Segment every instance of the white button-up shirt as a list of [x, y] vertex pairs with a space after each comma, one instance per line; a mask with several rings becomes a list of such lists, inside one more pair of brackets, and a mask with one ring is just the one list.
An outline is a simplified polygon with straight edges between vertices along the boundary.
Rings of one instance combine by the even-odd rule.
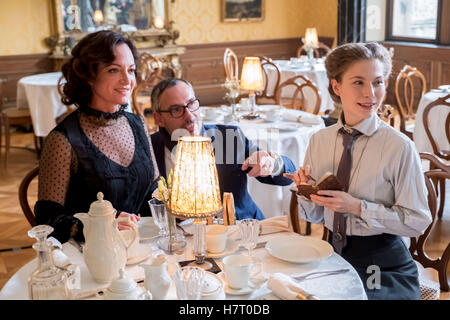
[[[419, 155], [413, 143], [409, 138], [380, 120], [374, 113], [372, 116], [353, 127], [364, 134], [354, 142], [352, 153], [352, 166], [348, 193], [361, 200], [361, 218], [357, 217], [352, 214], [347, 214], [346, 234], [364, 236], [386, 233], [409, 237], [414, 237], [423, 233], [432, 220], [427, 201], [427, 192]], [[303, 164], [311, 167], [310, 175], [317, 180], [328, 171], [336, 174], [340, 159], [343, 151], [342, 135], [337, 132], [344, 125], [340, 118], [337, 124], [323, 129], [312, 136]], [[317, 205], [303, 196], [298, 196], [299, 206], [299, 216], [314, 223], [324, 222], [326, 227], [333, 231], [333, 220], [334, 212], [322, 206]]]

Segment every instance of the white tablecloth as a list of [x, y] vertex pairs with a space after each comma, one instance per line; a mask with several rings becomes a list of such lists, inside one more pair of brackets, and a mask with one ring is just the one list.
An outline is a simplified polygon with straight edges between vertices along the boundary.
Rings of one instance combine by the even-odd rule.
[[41, 137], [45, 137], [56, 125], [55, 119], [65, 113], [67, 110], [66, 106], [61, 101], [61, 97], [57, 89], [57, 83], [62, 74], [61, 72], [55, 72], [51, 73], [39, 74], [21, 78], [18, 83], [17, 92], [17, 108], [29, 108], [32, 120], [35, 135]]
[[[317, 118], [318, 124], [313, 125], [297, 122], [279, 121], [272, 123], [261, 121], [250, 121], [242, 120], [238, 123], [233, 123], [241, 128], [246, 136], [254, 143], [258, 145], [261, 149], [271, 151], [289, 157], [297, 168], [302, 165], [311, 136], [319, 130], [325, 127], [324, 123], [320, 116], [309, 115]], [[289, 206], [291, 195], [290, 186], [277, 186], [261, 183], [255, 178], [249, 178], [248, 183], [248, 189], [251, 196], [266, 218], [289, 214]], [[298, 110], [285, 109], [283, 112], [286, 114], [302, 115], [306, 113]], [[224, 123], [224, 117], [219, 117], [214, 123]], [[274, 127], [285, 128], [279, 131], [273, 130], [267, 130]], [[291, 131], [287, 130], [295, 125], [299, 127]], [[267, 108], [268, 106], [260, 106]]]
[[[298, 75], [303, 75], [308, 77], [318, 88], [322, 100], [319, 112], [323, 112], [329, 109], [333, 111], [334, 107], [333, 102], [328, 92], [328, 88], [329, 82], [326, 73], [325, 67], [323, 63], [318, 63], [314, 65], [313, 70], [308, 66], [295, 65], [291, 64], [289, 60], [274, 60], [274, 63], [279, 67], [281, 75], [280, 84], [288, 79]], [[314, 105], [315, 101], [314, 93], [305, 90], [305, 98], [308, 105]], [[290, 97], [293, 95], [294, 89], [291, 85], [282, 90], [282, 97]], [[268, 71], [269, 83], [274, 80], [276, 73], [273, 67], [267, 69]]]
[[[352, 266], [336, 253], [325, 259], [311, 263], [301, 264], [296, 264], [283, 261], [271, 256], [265, 248], [254, 249], [253, 255], [262, 261], [263, 267], [263, 275], [267, 276], [271, 273], [281, 272], [289, 275], [307, 273], [314, 271], [333, 270], [348, 268], [350, 272], [300, 282], [302, 289], [323, 299], [362, 300], [367, 299], [362, 283], [357, 273]], [[27, 279], [30, 274], [37, 266], [37, 259], [34, 259], [23, 267], [11, 277], [0, 292], [0, 300], [11, 299], [28, 299]], [[81, 291], [87, 288], [100, 289], [107, 287], [107, 285], [100, 285], [93, 281], [80, 253], [67, 243], [63, 247], [63, 252], [67, 254], [72, 263], [77, 263], [81, 270]], [[267, 287], [267, 282], [247, 295], [226, 295], [226, 299], [278, 299]], [[175, 262], [187, 260], [192, 260], [192, 237], [187, 237], [188, 244], [183, 254], [167, 256], [169, 263], [169, 274], [173, 274], [176, 269]], [[126, 268], [127, 273], [137, 281], [143, 280], [145, 277], [143, 269], [137, 265], [131, 265]], [[259, 236], [258, 242], [265, 241], [277, 236], [290, 233], [283, 232]], [[173, 300], [177, 299], [175, 287], [173, 281], [167, 299]], [[236, 226], [230, 226], [233, 240], [240, 236]], [[150, 242], [154, 256], [162, 252], [154, 242]], [[215, 259], [219, 267], [223, 270], [222, 258]], [[92, 296], [88, 299], [98, 299], [99, 297]], [[185, 230], [190, 230], [190, 226], [186, 226]], [[247, 254], [244, 248], [243, 254]]]
[[[419, 104], [416, 114], [413, 136], [415, 144], [419, 152], [428, 152], [433, 153], [432, 145], [427, 136], [425, 130], [423, 123], [423, 113], [426, 106], [430, 103], [441, 97], [447, 96], [450, 92], [442, 90], [443, 91], [433, 90], [423, 95]], [[442, 150], [450, 150], [450, 145], [447, 139], [444, 128], [446, 119], [449, 112], [449, 108], [445, 106], [440, 107], [434, 107], [429, 114], [430, 127], [430, 131], [433, 137], [438, 144], [438, 147]]]

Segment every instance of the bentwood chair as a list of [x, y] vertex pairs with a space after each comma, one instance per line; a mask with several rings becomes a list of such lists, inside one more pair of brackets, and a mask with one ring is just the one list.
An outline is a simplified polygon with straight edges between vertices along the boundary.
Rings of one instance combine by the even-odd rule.
[[[316, 85], [308, 78], [302, 75], [298, 75], [288, 79], [281, 84], [278, 88], [275, 95], [276, 99], [276, 104], [285, 106], [286, 107], [310, 112], [314, 114], [318, 114], [320, 109], [321, 103], [321, 99], [320, 92]], [[293, 93], [291, 97], [287, 98], [283, 98], [283, 92], [288, 86], [291, 90], [293, 86]], [[312, 103], [310, 97], [314, 97], [314, 103]]]
[[21, 182], [18, 192], [19, 198], [19, 202], [23, 212], [27, 220], [32, 227], [37, 225], [34, 213], [30, 206], [29, 201], [29, 197], [28, 192], [31, 184], [36, 177], [38, 177], [39, 171], [39, 167], [36, 167], [26, 174], [26, 175]]
[[[444, 128], [439, 128], [442, 137], [445, 134], [448, 144], [450, 144], [450, 93], [449, 95], [439, 98], [432, 102], [428, 104], [425, 108], [423, 112], [423, 123], [425, 131], [433, 149], [433, 154], [440, 158], [446, 164], [450, 166], [450, 150], [442, 150], [435, 136], [431, 133], [430, 126], [436, 126], [436, 124], [431, 123], [429, 116], [432, 109], [437, 110], [443, 108], [448, 109], [448, 113], [445, 122]], [[438, 213], [438, 217], [442, 218], [445, 203], [445, 199], [446, 179], [439, 179], [440, 189], [440, 204]], [[431, 166], [430, 169], [434, 169]]]
[[428, 227], [423, 234], [416, 238], [410, 238], [411, 241], [409, 250], [414, 259], [420, 263], [426, 268], [432, 268], [438, 271], [440, 286], [441, 290], [449, 291], [449, 284], [447, 274], [447, 268], [450, 257], [450, 242], [448, 243], [441, 256], [435, 259], [431, 259], [426, 252], [425, 243], [436, 223], [437, 207], [437, 197], [435, 187], [433, 183], [433, 178], [450, 180], [450, 165], [447, 165], [434, 154], [422, 152], [420, 156], [422, 160], [428, 160], [430, 163], [430, 167], [434, 168], [425, 172], [425, 181], [428, 193], [428, 203], [432, 217], [432, 222]]
[[[5, 109], [3, 106], [3, 81], [4, 80], [0, 79], [0, 156], [1, 154], [2, 131], [4, 130], [5, 136], [5, 148], [4, 165], [6, 169], [8, 161], [8, 155], [11, 147], [10, 126], [15, 125], [32, 125], [32, 121], [30, 113], [28, 109], [21, 109], [11, 108]], [[40, 147], [39, 139], [34, 135], [34, 142], [36, 151], [39, 153]]]
[[413, 137], [415, 114], [422, 95], [426, 92], [427, 85], [424, 75], [416, 68], [409, 65], [405, 65], [398, 75], [395, 82], [396, 111], [397, 111], [400, 123], [399, 128], [401, 132], [405, 134], [411, 139], [413, 139]]
[[238, 59], [236, 55], [232, 49], [228, 48], [226, 48], [224, 54], [224, 66], [226, 78], [226, 80], [238, 80], [239, 78], [239, 68]]
[[[263, 75], [264, 89], [256, 93], [256, 100], [257, 104], [276, 104], [276, 99], [275, 94], [280, 84], [281, 77], [281, 73], [278, 66], [269, 58], [264, 56], [260, 56], [261, 66], [263, 71]], [[269, 73], [273, 73], [274, 77], [269, 77]], [[271, 71], [267, 70], [271, 68]]]
[[[148, 53], [144, 53], [140, 55], [139, 60], [138, 74], [137, 79], [138, 83], [134, 89], [132, 95], [132, 107], [133, 113], [145, 118], [145, 110], [152, 110], [151, 101], [151, 91], [156, 84], [163, 79], [163, 67], [161, 61], [157, 58]], [[150, 133], [156, 130], [152, 125], [147, 124]]]
[[[293, 228], [293, 232], [303, 235], [311, 235], [311, 223], [299, 218], [298, 213], [297, 187], [290, 187], [291, 195], [289, 215], [290, 222]], [[328, 237], [328, 229], [323, 224], [323, 229], [322, 240], [327, 241]]]
[[[331, 50], [331, 48], [325, 44], [321, 42], [319, 42], [317, 46], [313, 48], [314, 56], [316, 58], [320, 58], [326, 56]], [[297, 51], [297, 58], [301, 58], [299, 57], [303, 54], [301, 53], [306, 53], [305, 48], [306, 44], [305, 46], [304, 44], [300, 46]]]

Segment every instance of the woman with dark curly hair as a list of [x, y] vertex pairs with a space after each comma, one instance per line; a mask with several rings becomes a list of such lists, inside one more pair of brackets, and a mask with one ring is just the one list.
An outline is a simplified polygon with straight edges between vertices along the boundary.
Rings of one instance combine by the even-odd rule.
[[[125, 111], [128, 101], [136, 82], [136, 71], [137, 51], [132, 42], [121, 35], [110, 31], [100, 31], [86, 36], [72, 49], [72, 57], [61, 69], [66, 82], [61, 84], [62, 102], [67, 105], [75, 104], [78, 108], [64, 119], [46, 138], [40, 162], [38, 201], [35, 206], [37, 224], [47, 224], [53, 226], [55, 230], [52, 235], [60, 241], [65, 242], [72, 238], [78, 241], [83, 241], [82, 222], [72, 216], [76, 213], [88, 211], [91, 203], [96, 200], [96, 194], [101, 191], [105, 197], [122, 216], [129, 216], [134, 223], [139, 219], [136, 214], [149, 215], [148, 201], [151, 197], [152, 191], [156, 188], [159, 175], [149, 134], [143, 118]], [[118, 225], [122, 229], [128, 226]]]

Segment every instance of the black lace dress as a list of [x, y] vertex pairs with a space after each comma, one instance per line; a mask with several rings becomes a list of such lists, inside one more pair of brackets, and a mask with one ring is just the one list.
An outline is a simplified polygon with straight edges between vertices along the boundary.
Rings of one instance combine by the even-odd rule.
[[123, 112], [123, 105], [118, 112], [110, 114], [97, 111], [86, 107], [72, 113], [51, 132], [46, 140], [40, 163], [38, 202], [35, 207], [36, 221], [40, 224], [47, 224], [53, 226], [55, 230], [52, 236], [65, 243], [71, 237], [78, 241], [83, 241], [81, 222], [72, 216], [78, 212], [88, 212], [90, 204], [97, 199], [96, 194], [101, 191], [104, 195], [104, 199], [108, 200], [118, 212], [138, 213], [143, 216], [150, 215], [147, 201], [156, 187], [159, 174], [149, 136], [143, 119], [131, 113]]

